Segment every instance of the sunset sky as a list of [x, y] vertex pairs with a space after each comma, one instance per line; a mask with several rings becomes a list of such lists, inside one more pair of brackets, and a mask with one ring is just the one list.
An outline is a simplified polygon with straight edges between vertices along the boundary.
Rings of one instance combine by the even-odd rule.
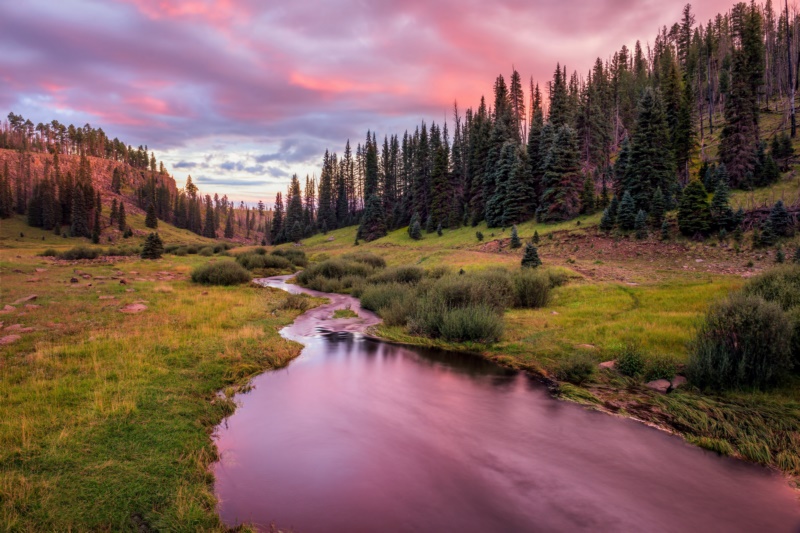
[[[685, 0], [501, 0], [382, 1], [346, 0], [271, 2], [246, 0], [27, 0], [0, 2], [0, 111], [4, 117], [11, 111], [37, 122], [89, 123], [133, 145], [148, 144], [181, 185], [189, 173], [204, 192], [226, 193], [236, 199], [271, 201], [293, 173], [317, 173], [324, 149], [341, 152], [347, 137], [354, 144], [362, 141], [368, 128], [382, 135], [411, 129], [422, 120], [439, 122], [450, 116], [454, 99], [462, 108], [476, 104], [482, 93], [489, 95], [496, 74], [509, 75], [513, 64], [526, 81], [532, 76], [543, 85], [551, 76], [557, 61], [585, 75], [597, 56], [606, 59], [623, 45], [651, 42], [660, 26], [678, 21]], [[733, 5], [733, 0], [704, 0], [693, 5], [698, 24]]]

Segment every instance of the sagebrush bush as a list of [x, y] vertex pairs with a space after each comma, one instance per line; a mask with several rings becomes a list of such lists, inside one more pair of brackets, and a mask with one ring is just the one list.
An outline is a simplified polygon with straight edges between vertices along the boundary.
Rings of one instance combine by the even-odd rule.
[[304, 251], [296, 248], [280, 248], [272, 251], [272, 255], [283, 257], [287, 259], [296, 266], [301, 267], [306, 267], [308, 264], [308, 260]]
[[596, 361], [588, 354], [576, 353], [561, 362], [556, 371], [555, 375], [560, 380], [575, 384], [580, 385], [591, 379], [595, 372], [597, 367]]
[[424, 273], [423, 269], [417, 266], [412, 266], [407, 265], [389, 268], [378, 272], [369, 277], [369, 283], [407, 283], [412, 284], [417, 283], [422, 280]]
[[496, 342], [503, 333], [503, 319], [491, 307], [483, 305], [444, 310], [438, 333], [445, 340], [457, 342], [478, 342], [487, 343]]
[[254, 253], [258, 255], [265, 255], [268, 253], [267, 252], [266, 248], [262, 247], [258, 247], [254, 249], [253, 249], [252, 253]]
[[426, 292], [428, 297], [438, 299], [447, 307], [452, 308], [474, 305], [485, 305], [500, 311], [512, 306], [514, 301], [514, 294], [509, 272], [499, 269], [495, 269], [463, 275], [450, 275], [432, 281]]
[[741, 294], [735, 294], [712, 306], [705, 318], [691, 347], [687, 370], [690, 380], [697, 386], [717, 389], [768, 388], [779, 382], [791, 368], [791, 343], [793, 328], [788, 318], [777, 303], [769, 302], [760, 297]]
[[182, 245], [173, 243], [174, 244], [171, 244], [165, 245], [164, 249], [164, 253], [169, 254], [174, 254], [180, 246]]
[[204, 256], [206, 257], [211, 256], [215, 253], [213, 247], [207, 246], [202, 248], [198, 251], [198, 255]]
[[432, 279], [438, 279], [448, 275], [452, 274], [451, 268], [445, 265], [438, 266], [425, 270], [425, 277]]
[[193, 244], [188, 246], [187, 247], [187, 254], [193, 255], [198, 253], [200, 246]]
[[397, 283], [387, 283], [385, 284], [371, 284], [366, 286], [361, 293], [360, 298], [361, 306], [366, 309], [379, 313], [384, 308], [389, 306], [396, 299], [404, 298], [406, 294], [416, 295], [416, 291], [408, 285]]
[[662, 355], [653, 357], [646, 361], [644, 373], [645, 381], [651, 381], [659, 379], [665, 379], [669, 380], [675, 376], [677, 369], [677, 365], [675, 359], [669, 356]]
[[44, 257], [56, 257], [60, 254], [59, 253], [58, 251], [52, 248], [48, 248], [46, 249], [37, 255]]
[[92, 248], [84, 246], [78, 246], [68, 250], [58, 253], [57, 257], [60, 259], [67, 260], [95, 259], [101, 255], [102, 250], [97, 248]]
[[141, 252], [140, 247], [136, 246], [118, 246], [116, 247], [109, 247], [106, 251], [104, 255], [109, 256], [115, 256], [124, 257], [137, 255]]
[[179, 256], [186, 256], [188, 253], [188, 248], [185, 246], [181, 246], [174, 251], [174, 255]]
[[289, 260], [283, 257], [274, 255], [262, 255], [252, 252], [238, 254], [235, 261], [245, 268], [252, 271], [257, 270], [271, 269], [286, 270], [293, 270], [293, 265]]
[[800, 305], [800, 265], [784, 265], [770, 270], [752, 278], [747, 282], [742, 291], [744, 295], [759, 296], [769, 302], [777, 303], [785, 311]]
[[368, 252], [360, 252], [356, 253], [343, 254], [342, 259], [367, 264], [375, 269], [386, 268], [386, 261], [381, 257], [375, 254]]
[[628, 343], [618, 353], [615, 364], [615, 369], [625, 376], [634, 377], [639, 376], [644, 370], [646, 365], [644, 356], [638, 346], [632, 343]]
[[213, 248], [214, 253], [216, 254], [225, 251], [229, 250], [234, 247], [229, 243], [217, 243]]
[[225, 260], [221, 261], [210, 262], [197, 267], [192, 271], [191, 276], [192, 281], [196, 283], [211, 285], [233, 285], [250, 282], [251, 278], [250, 272], [234, 261]]
[[293, 310], [306, 311], [311, 305], [309, 297], [303, 294], [287, 294], [283, 300], [276, 305], [275, 310]]
[[313, 278], [323, 278], [329, 280], [341, 280], [346, 276], [368, 277], [374, 270], [372, 267], [364, 263], [339, 259], [330, 259], [308, 267], [297, 275], [297, 280], [300, 284], [312, 288], [308, 284]]
[[521, 269], [512, 275], [512, 281], [514, 292], [514, 303], [515, 307], [526, 308], [538, 308], [546, 306], [550, 299], [551, 283], [551, 279], [547, 272], [531, 269]]

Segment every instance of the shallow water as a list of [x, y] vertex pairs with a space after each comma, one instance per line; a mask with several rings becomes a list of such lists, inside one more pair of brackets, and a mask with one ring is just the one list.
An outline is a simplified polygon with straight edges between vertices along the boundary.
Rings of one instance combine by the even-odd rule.
[[[479, 358], [390, 345], [365, 338], [358, 333], [378, 318], [359, 308], [357, 300], [341, 295], [330, 295], [332, 303], [307, 312], [282, 333], [305, 344], [302, 355], [286, 368], [256, 377], [253, 390], [236, 398], [241, 406], [218, 430], [217, 442], [222, 458], [214, 467], [220, 515], [227, 525], [249, 522], [265, 528], [271, 523], [300, 532], [343, 531], [685, 531], [800, 532], [800, 503], [783, 478], [764, 469], [690, 446], [680, 439], [630, 420], [603, 414], [551, 398], [543, 385], [521, 373], [505, 370]], [[349, 304], [362, 319], [330, 320], [332, 310]], [[263, 283], [295, 292], [310, 292], [284, 282], [284, 276]]]

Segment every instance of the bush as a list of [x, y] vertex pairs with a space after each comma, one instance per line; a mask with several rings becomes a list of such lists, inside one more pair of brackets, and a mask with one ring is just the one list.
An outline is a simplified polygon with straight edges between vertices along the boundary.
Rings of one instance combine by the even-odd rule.
[[504, 270], [497, 269], [464, 275], [451, 275], [432, 281], [425, 291], [426, 297], [438, 301], [447, 308], [454, 308], [481, 305], [485, 305], [498, 311], [502, 311], [513, 304], [514, 294], [509, 274]]
[[310, 280], [317, 278], [323, 278], [329, 280], [342, 280], [342, 278], [350, 276], [364, 278], [372, 274], [374, 269], [366, 264], [353, 261], [348, 261], [341, 259], [330, 259], [308, 267], [297, 275], [297, 280], [301, 285], [318, 290], [323, 290], [313, 287], [309, 284]]
[[133, 246], [121, 246], [117, 247], [109, 247], [105, 253], [106, 256], [130, 256], [139, 255], [140, 251], [139, 247]]
[[422, 280], [424, 273], [422, 267], [412, 266], [396, 266], [370, 276], [369, 283], [403, 283], [416, 284]]
[[198, 251], [198, 255], [208, 257], [213, 255], [214, 254], [214, 250], [211, 246], [207, 246], [202, 248]]
[[441, 337], [448, 341], [463, 342], [471, 341], [488, 343], [497, 341], [503, 333], [503, 319], [491, 308], [487, 306], [472, 306], [463, 308], [450, 309], [444, 312], [439, 330]]
[[675, 360], [669, 356], [656, 356], [646, 362], [644, 373], [646, 382], [659, 379], [665, 379], [670, 380], [676, 375], [677, 367]]
[[548, 273], [531, 269], [522, 269], [512, 274], [512, 280], [514, 291], [514, 303], [515, 307], [528, 308], [538, 308], [546, 306], [550, 298], [551, 280]]
[[408, 294], [416, 295], [416, 291], [408, 285], [397, 283], [388, 283], [384, 284], [371, 284], [366, 286], [361, 293], [360, 300], [362, 307], [380, 314], [381, 310], [387, 307], [395, 300], [404, 298]]
[[188, 250], [186, 246], [181, 246], [174, 251], [174, 255], [179, 256], [186, 256], [188, 252]]
[[769, 302], [776, 302], [782, 309], [787, 310], [800, 305], [800, 265], [785, 265], [770, 270], [749, 280], [742, 290], [743, 294], [747, 295], [758, 296]]
[[306, 311], [311, 305], [309, 297], [303, 294], [287, 294], [285, 298], [274, 308], [277, 310], [293, 310]]
[[251, 271], [256, 270], [270, 269], [287, 270], [285, 269], [293, 270], [293, 265], [289, 260], [283, 257], [274, 255], [261, 255], [252, 252], [240, 254], [236, 257], [236, 262]]
[[598, 364], [587, 354], [576, 353], [571, 356], [560, 364], [555, 374], [558, 379], [564, 381], [578, 385], [580, 385], [589, 380], [595, 373]]
[[779, 305], [755, 296], [736, 294], [715, 305], [709, 310], [692, 346], [687, 370], [691, 381], [698, 386], [719, 389], [759, 388], [765, 389], [778, 383], [792, 366], [790, 349], [793, 327]]
[[69, 260], [95, 259], [101, 255], [101, 250], [96, 248], [91, 248], [84, 246], [78, 246], [57, 254], [58, 259]]
[[209, 285], [234, 285], [249, 282], [251, 278], [250, 272], [234, 261], [225, 260], [221, 261], [210, 262], [195, 268], [191, 274], [192, 282]]
[[214, 253], [217, 254], [224, 251], [230, 250], [232, 247], [232, 245], [228, 243], [217, 243], [213, 248]]
[[615, 367], [620, 373], [626, 376], [633, 377], [639, 376], [645, 370], [645, 360], [640, 350], [637, 345], [630, 343], [621, 348], [616, 360]]
[[44, 257], [56, 257], [60, 254], [59, 253], [58, 251], [52, 248], [47, 248], [39, 254], [37, 255]]
[[178, 244], [169, 244], [164, 247], [164, 253], [169, 254], [175, 254], [175, 252], [182, 246]]
[[272, 255], [286, 258], [293, 264], [299, 267], [306, 267], [308, 264], [308, 260], [304, 251], [296, 248], [284, 248], [280, 249], [276, 249], [272, 251]]
[[342, 259], [366, 264], [376, 269], [385, 268], [386, 266], [386, 261], [381, 257], [369, 252], [361, 252], [342, 255]]
[[148, 259], [153, 260], [161, 258], [164, 250], [163, 243], [158, 233], [150, 233], [146, 238], [141, 250], [141, 254], [140, 255], [142, 259]]
[[200, 247], [197, 245], [192, 244], [194, 245], [189, 245], [187, 248], [187, 254], [193, 255], [198, 253]]
[[447, 275], [452, 274], [452, 270], [447, 265], [440, 265], [442, 266], [433, 267], [425, 271], [425, 277], [432, 279], [439, 279]]
[[267, 250], [265, 248], [261, 247], [257, 247], [251, 252], [259, 255], [265, 255], [267, 254]]

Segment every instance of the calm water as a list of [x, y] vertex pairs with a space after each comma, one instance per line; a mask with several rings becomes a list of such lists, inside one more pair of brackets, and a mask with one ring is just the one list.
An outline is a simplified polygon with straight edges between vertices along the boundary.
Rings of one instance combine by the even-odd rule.
[[[346, 296], [335, 296], [332, 304], [310, 311], [283, 333], [306, 344], [303, 354], [285, 369], [257, 377], [252, 391], [237, 398], [241, 406], [219, 429], [217, 443], [222, 457], [215, 470], [220, 515], [227, 525], [249, 522], [265, 527], [271, 523], [300, 532], [357, 531], [687, 531], [800, 532], [800, 503], [784, 479], [763, 469], [689, 446], [680, 439], [635, 422], [591, 411], [552, 399], [542, 385], [522, 374], [507, 371], [476, 358], [387, 345], [352, 334], [330, 334], [327, 330], [357, 332], [377, 320]], [[349, 304], [364, 317], [360, 320], [330, 320], [331, 310]], [[278, 279], [267, 284], [298, 292]]]

